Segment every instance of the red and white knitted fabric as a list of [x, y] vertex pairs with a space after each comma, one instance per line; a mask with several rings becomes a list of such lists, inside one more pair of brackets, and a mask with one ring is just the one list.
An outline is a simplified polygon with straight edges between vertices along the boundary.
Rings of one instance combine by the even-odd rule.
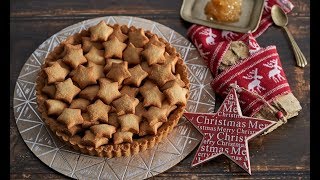
[[[215, 29], [195, 24], [190, 27], [187, 34], [210, 69], [214, 77], [211, 85], [215, 92], [224, 97], [227, 95], [231, 83], [235, 84], [248, 90], [256, 93], [263, 97], [266, 101], [271, 102], [277, 97], [291, 92], [290, 88], [281, 65], [281, 62], [275, 46], [270, 46], [263, 48], [259, 46], [255, 38], [259, 36], [273, 23], [270, 14], [271, 8], [274, 4], [278, 4], [286, 13], [290, 12], [293, 8], [293, 4], [288, 0], [266, 0], [262, 17], [259, 26], [255, 32], [245, 34], [222, 30]], [[225, 70], [220, 74], [218, 74], [218, 68], [223, 56], [230, 45], [231, 41], [236, 41], [237, 39], [244, 42], [249, 48], [250, 56]], [[239, 98], [243, 114], [252, 116], [262, 108], [265, 104], [252, 93], [248, 93], [247, 91], [242, 91]]]

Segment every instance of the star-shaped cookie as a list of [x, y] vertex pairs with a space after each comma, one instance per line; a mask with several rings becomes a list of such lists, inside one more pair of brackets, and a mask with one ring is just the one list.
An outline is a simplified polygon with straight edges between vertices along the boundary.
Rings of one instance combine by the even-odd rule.
[[127, 45], [124, 43], [118, 40], [117, 37], [115, 37], [103, 43], [103, 45], [105, 49], [104, 57], [107, 58], [118, 58], [122, 59], [122, 54]]
[[149, 40], [148, 37], [146, 37], [144, 30], [140, 28], [139, 29], [131, 28], [130, 27], [128, 35], [129, 37], [129, 42], [131, 42], [134, 46], [138, 48], [142, 48]]
[[120, 91], [121, 94], [126, 94], [130, 96], [131, 97], [136, 97], [136, 96], [139, 92], [139, 88], [137, 88], [129, 86], [125, 85], [127, 86], [123, 86]]
[[152, 35], [150, 39], [149, 37], [149, 42], [144, 46], [147, 47], [151, 45], [151, 44], [161, 47], [165, 48], [166, 45], [162, 42], [160, 41], [157, 35]]
[[99, 42], [92, 42], [90, 39], [90, 37], [82, 37], [82, 48], [84, 53], [85, 51], [85, 53], [89, 52], [92, 47], [94, 47], [99, 50], [104, 49], [103, 45]]
[[155, 64], [151, 66], [151, 71], [148, 78], [149, 78], [156, 82], [160, 87], [164, 85], [167, 82], [175, 79], [175, 77], [172, 73], [171, 69], [171, 65], [170, 64], [158, 65], [160, 64]]
[[128, 39], [128, 36], [122, 33], [121, 28], [121, 26], [117, 24], [116, 23], [113, 27], [114, 31], [113, 32], [109, 37], [109, 39], [111, 39], [115, 37], [119, 40], [119, 41], [124, 42]]
[[99, 91], [99, 87], [98, 85], [94, 85], [92, 86], [88, 86], [79, 93], [79, 97], [92, 101], [96, 96], [98, 91]]
[[118, 120], [121, 127], [121, 131], [123, 132], [127, 131], [131, 132], [135, 134], [138, 134], [139, 132], [139, 125], [141, 118], [138, 116], [134, 114], [126, 114], [118, 117]]
[[100, 78], [105, 77], [104, 70], [104, 66], [100, 65], [94, 63], [89, 61], [87, 65], [87, 67], [93, 67], [94, 75], [95, 79], [99, 79]]
[[86, 130], [85, 133], [84, 137], [83, 137], [81, 142], [86, 145], [95, 147], [96, 148], [97, 148], [103, 145], [108, 143], [108, 138], [102, 137], [98, 137], [93, 134], [90, 130]]
[[163, 100], [165, 98], [161, 91], [159, 90], [158, 86], [155, 85], [151, 87], [147, 83], [143, 85], [145, 86], [140, 87], [140, 92], [143, 97], [143, 103], [144, 107], [151, 106], [155, 106], [160, 108]]
[[113, 63], [121, 63], [124, 61], [120, 59], [107, 59], [106, 62], [106, 64], [104, 68], [104, 72], [107, 74], [110, 70], [112, 66]]
[[166, 122], [167, 120], [167, 115], [166, 117], [167, 110], [165, 109], [160, 108], [153, 106], [151, 106], [143, 115], [143, 117], [145, 117], [149, 123], [150, 126], [152, 126], [159, 122]]
[[139, 64], [133, 67], [128, 69], [129, 73], [130, 71], [131, 76], [124, 80], [124, 84], [133, 85], [137, 87], [139, 87], [141, 83], [148, 75], [148, 73], [143, 70]]
[[84, 121], [83, 122], [81, 126], [84, 128], [86, 128], [86, 129], [91, 127], [91, 126], [99, 124], [99, 121], [91, 121], [90, 117], [88, 113], [83, 113], [81, 114], [82, 116]]
[[96, 121], [98, 120], [104, 123], [107, 123], [108, 121], [108, 112], [109, 112], [111, 108], [110, 106], [105, 104], [99, 99], [95, 101], [96, 102], [92, 104], [87, 107], [87, 112], [89, 115], [91, 121]]
[[165, 61], [164, 63], [167, 64], [167, 63], [172, 65], [171, 66], [172, 73], [175, 73], [175, 67], [177, 62], [179, 58], [175, 55], [171, 55], [166, 52], [165, 53], [164, 55]]
[[67, 64], [73, 68], [73, 69], [77, 68], [78, 65], [83, 64], [87, 62], [87, 59], [84, 57], [82, 47], [81, 49], [81, 45], [76, 45], [66, 44], [65, 47], [66, 54], [65, 55], [63, 58], [63, 62]]
[[119, 85], [122, 84], [123, 80], [131, 76], [131, 74], [128, 70], [128, 63], [125, 61], [121, 62], [123, 63], [112, 63], [111, 68], [107, 74], [106, 77], [110, 79], [119, 83]]
[[69, 108], [76, 109], [81, 109], [82, 112], [85, 112], [87, 107], [90, 103], [90, 101], [86, 99], [80, 98], [76, 98], [78, 99], [73, 99], [69, 107]]
[[55, 85], [48, 85], [46, 84], [42, 89], [41, 91], [48, 95], [50, 98], [54, 98], [56, 92], [56, 88]]
[[129, 44], [126, 48], [123, 53], [123, 59], [128, 62], [129, 66], [131, 64], [139, 64], [141, 61], [140, 54], [143, 50], [143, 48], [137, 48], [131, 43], [129, 43]]
[[175, 84], [171, 87], [163, 91], [164, 94], [167, 98], [170, 105], [175, 104], [185, 106], [187, 102], [187, 96], [188, 90], [186, 88], [182, 88], [181, 86], [176, 83], [173, 83]]
[[82, 110], [78, 109], [65, 108], [57, 119], [59, 122], [63, 124], [69, 129], [74, 126], [83, 123], [83, 119], [81, 115], [81, 111]]
[[71, 79], [72, 78], [68, 78], [68, 79], [62, 82], [58, 82], [56, 85], [56, 90], [55, 97], [56, 99], [64, 101], [68, 103], [72, 103], [71, 102], [76, 95], [81, 91], [81, 89], [74, 85]]
[[95, 133], [95, 136], [100, 137], [112, 138], [112, 135], [116, 132], [116, 128], [114, 126], [106, 124], [100, 124], [98, 125], [94, 125], [90, 127], [91, 133], [92, 131], [94, 135]]
[[47, 114], [50, 115], [60, 115], [65, 108], [67, 108], [67, 104], [61, 101], [52, 99], [47, 99], [45, 102], [45, 104], [47, 108]]
[[49, 67], [44, 68], [44, 70], [47, 75], [48, 80], [48, 84], [51, 84], [55, 82], [60, 82], [65, 80], [65, 78], [69, 73], [70, 72], [69, 69], [62, 66], [57, 62], [55, 62]]
[[139, 136], [150, 135], [156, 135], [157, 133], [158, 128], [164, 123], [162, 122], [158, 122], [156, 123], [152, 126], [150, 126], [148, 121], [144, 121], [140, 124], [139, 129]]
[[77, 83], [80, 87], [82, 89], [89, 85], [97, 84], [97, 78], [94, 71], [94, 67], [86, 67], [82, 65], [79, 65], [75, 71], [74, 75], [72, 76], [72, 80]]
[[121, 94], [118, 89], [119, 87], [117, 82], [111, 82], [105, 78], [100, 78], [99, 80], [100, 88], [98, 92], [97, 93], [97, 97], [99, 97], [104, 103], [109, 104], [113, 101], [121, 96]]
[[123, 95], [118, 99], [112, 102], [112, 104], [115, 108], [118, 115], [121, 115], [130, 113], [134, 114], [135, 112], [135, 108], [138, 104], [139, 102], [140, 101], [136, 98], [131, 97], [126, 94]]
[[86, 59], [89, 61], [99, 65], [103, 65], [103, 66], [105, 65], [104, 50], [99, 50], [93, 46], [92, 46], [90, 50], [87, 54], [85, 54]]
[[90, 33], [91, 31], [91, 37], [90, 35], [91, 41], [107, 41], [109, 37], [113, 32], [113, 28], [109, 27], [105, 22], [105, 21], [102, 20], [96, 25], [89, 28]]
[[133, 137], [133, 133], [131, 132], [123, 132], [120, 131], [116, 132], [113, 136], [113, 140], [114, 144], [120, 144], [126, 142], [131, 143], [133, 142], [132, 135]]
[[165, 49], [164, 47], [160, 47], [153, 44], [150, 44], [146, 49], [141, 52], [141, 56], [148, 62], [148, 65], [157, 64], [157, 63], [161, 64], [165, 62], [165, 58], [164, 55]]

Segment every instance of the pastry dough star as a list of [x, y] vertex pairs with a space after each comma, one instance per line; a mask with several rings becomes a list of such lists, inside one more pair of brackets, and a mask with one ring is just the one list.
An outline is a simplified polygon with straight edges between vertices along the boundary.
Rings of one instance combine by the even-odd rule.
[[139, 28], [140, 29], [130, 28], [128, 35], [129, 37], [129, 42], [131, 42], [135, 47], [140, 48], [141, 48], [149, 41], [148, 37], [145, 36], [145, 33], [143, 29]]
[[127, 131], [131, 132], [135, 134], [138, 134], [139, 132], [139, 125], [141, 118], [138, 116], [134, 114], [126, 114], [118, 117], [118, 120], [121, 127], [121, 131], [123, 132]]
[[143, 115], [147, 120], [150, 126], [152, 126], [159, 122], [166, 122], [167, 120], [167, 115], [166, 117], [167, 109], [164, 109], [153, 106], [151, 106]]
[[78, 109], [65, 108], [57, 119], [59, 122], [67, 126], [68, 130], [69, 129], [74, 126], [83, 123], [83, 117], [81, 115], [81, 111], [82, 110]]
[[100, 88], [97, 94], [97, 95], [104, 103], [109, 104], [114, 100], [120, 97], [121, 95], [121, 94], [118, 89], [119, 87], [117, 82], [111, 82], [105, 78], [100, 78], [102, 79], [99, 79]]
[[87, 107], [87, 111], [89, 115], [90, 120], [92, 121], [96, 121], [98, 120], [102, 122], [107, 123], [108, 121], [108, 112], [109, 112], [111, 108], [110, 106], [105, 104], [99, 99], [95, 101], [96, 102], [92, 104]]
[[121, 28], [121, 26], [117, 24], [113, 26], [114, 31], [113, 32], [109, 37], [109, 39], [111, 39], [115, 37], [119, 40], [119, 41], [124, 42], [128, 39], [128, 36], [122, 33]]
[[92, 46], [90, 50], [87, 54], [85, 54], [86, 59], [90, 62], [92, 62], [98, 65], [103, 65], [103, 66], [105, 65], [104, 50], [99, 50], [93, 46]]
[[139, 64], [137, 65], [132, 68], [128, 69], [129, 73], [130, 71], [131, 76], [128, 78], [124, 80], [124, 84], [135, 85], [133, 86], [139, 87], [141, 83], [148, 75], [148, 73], [143, 70]]
[[112, 63], [111, 68], [107, 74], [106, 77], [114, 81], [116, 81], [120, 84], [118, 85], [122, 84], [123, 80], [131, 76], [131, 74], [128, 70], [128, 63], [125, 61], [121, 62], [123, 63]]
[[81, 90], [81, 89], [74, 85], [71, 79], [72, 78], [68, 78], [68, 79], [62, 82], [58, 82], [56, 85], [56, 88], [55, 99], [61, 100], [69, 103], [70, 104], [73, 99]]
[[74, 69], [78, 67], [78, 65], [83, 64], [87, 62], [87, 60], [83, 55], [83, 51], [81, 47], [81, 45], [76, 45], [66, 44], [65, 47], [66, 54], [65, 55], [63, 58], [63, 62], [67, 64], [73, 68]]
[[113, 28], [109, 27], [105, 22], [105, 21], [102, 20], [96, 25], [89, 28], [89, 30], [91, 33], [91, 41], [107, 41], [109, 37], [113, 32]]
[[104, 49], [105, 47], [105, 52], [104, 57], [107, 58], [118, 58], [122, 59], [122, 53], [126, 47], [126, 44], [118, 40], [117, 37], [115, 37], [103, 43]]
[[148, 65], [156, 64], [157, 63], [161, 64], [165, 62], [165, 58], [164, 55], [165, 49], [164, 47], [160, 47], [153, 44], [150, 44], [145, 50], [141, 52], [141, 56], [148, 61]]
[[56, 82], [60, 82], [65, 80], [65, 78], [69, 73], [70, 72], [69, 69], [62, 66], [61, 66], [59, 62], [55, 62], [49, 67], [44, 68], [45, 73], [47, 74], [48, 80], [48, 84], [50, 84]]
[[134, 114], [135, 112], [135, 108], [138, 104], [139, 102], [140, 101], [136, 98], [131, 97], [126, 94], [125, 93], [122, 97], [112, 102], [112, 104], [115, 108], [118, 115], [121, 115], [130, 113]]
[[94, 67], [86, 67], [82, 65], [79, 65], [75, 71], [74, 76], [73, 74], [72, 80], [78, 84], [82, 90], [83, 89], [86, 87], [86, 86], [94, 84], [97, 84], [97, 78], [94, 71]]
[[143, 103], [144, 107], [150, 106], [152, 105], [160, 108], [163, 100], [165, 98], [161, 91], [159, 90], [158, 86], [155, 85], [151, 87], [148, 87], [150, 86], [146, 84], [140, 88], [140, 93], [142, 94], [143, 98]]
[[168, 101], [170, 104], [171, 105], [175, 104], [185, 106], [187, 102], [187, 96], [188, 90], [184, 88], [183, 88], [175, 82], [173, 86], [165, 90], [164, 91], [165, 96], [167, 97]]
[[129, 63], [127, 64], [140, 64], [141, 61], [140, 54], [143, 50], [143, 48], [137, 48], [131, 43], [129, 43], [129, 44], [125, 50], [124, 49], [123, 55], [123, 59]]
[[175, 79], [175, 77], [172, 73], [171, 70], [171, 66], [170, 64], [158, 65], [160, 64], [155, 64], [151, 66], [151, 71], [149, 75], [149, 78], [155, 81], [160, 87], [164, 85], [167, 82]]
[[103, 145], [108, 143], [108, 138], [102, 137], [98, 137], [93, 134], [90, 130], [86, 130], [85, 133], [84, 137], [82, 139], [82, 143], [97, 148]]
[[116, 131], [116, 128], [114, 126], [106, 124], [100, 124], [98, 125], [94, 125], [90, 127], [90, 129], [97, 137], [101, 137], [112, 138], [112, 133], [113, 135]]

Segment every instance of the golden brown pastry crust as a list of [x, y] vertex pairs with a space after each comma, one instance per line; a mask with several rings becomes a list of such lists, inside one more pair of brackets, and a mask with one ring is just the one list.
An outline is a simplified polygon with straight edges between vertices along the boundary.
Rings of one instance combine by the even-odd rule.
[[[97, 156], [110, 158], [112, 157], [129, 156], [151, 148], [169, 134], [177, 124], [183, 113], [185, 108], [185, 106], [180, 105], [169, 115], [168, 120], [161, 125], [155, 135], [148, 135], [138, 138], [139, 139], [134, 138], [132, 143], [109, 144], [103, 145], [97, 148], [81, 143], [81, 137], [76, 133], [81, 130], [81, 126], [67, 130], [57, 123], [54, 118], [50, 117], [47, 113], [44, 101], [50, 98], [42, 90], [46, 83], [46, 75], [43, 69], [48, 66], [48, 62], [52, 62], [60, 58], [64, 51], [64, 44], [80, 44], [83, 37], [90, 37], [90, 31], [84, 30], [79, 33], [73, 35], [69, 37], [63, 42], [58, 45], [53, 51], [49, 53], [42, 66], [36, 81], [36, 92], [38, 107], [38, 109], [45, 123], [58, 137], [76, 150], [86, 154]], [[185, 84], [185, 88], [189, 90], [190, 83], [188, 79], [187, 68], [180, 56], [172, 46], [161, 38], [159, 38], [161, 42], [164, 42], [166, 46], [166, 52], [171, 55], [175, 54], [178, 58], [176, 65], [176, 74], [179, 74], [181, 79]], [[145, 31], [146, 35], [153, 34], [149, 31]], [[131, 29], [122, 25], [121, 29]], [[187, 98], [189, 98], [189, 92], [188, 90]]]

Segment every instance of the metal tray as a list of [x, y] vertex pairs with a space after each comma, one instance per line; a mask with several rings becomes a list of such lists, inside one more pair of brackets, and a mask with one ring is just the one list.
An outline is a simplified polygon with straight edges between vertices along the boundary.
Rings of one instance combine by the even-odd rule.
[[180, 10], [180, 14], [183, 19], [190, 22], [206, 26], [213, 28], [232, 31], [237, 32], [246, 33], [250, 31], [253, 32], [256, 30], [259, 24], [263, 10], [264, 4], [264, 0], [243, 0], [242, 5], [242, 12], [240, 18], [238, 22], [228, 23], [224, 23], [218, 22], [214, 20], [208, 20], [204, 12], [204, 8], [209, 0], [184, 0]]

